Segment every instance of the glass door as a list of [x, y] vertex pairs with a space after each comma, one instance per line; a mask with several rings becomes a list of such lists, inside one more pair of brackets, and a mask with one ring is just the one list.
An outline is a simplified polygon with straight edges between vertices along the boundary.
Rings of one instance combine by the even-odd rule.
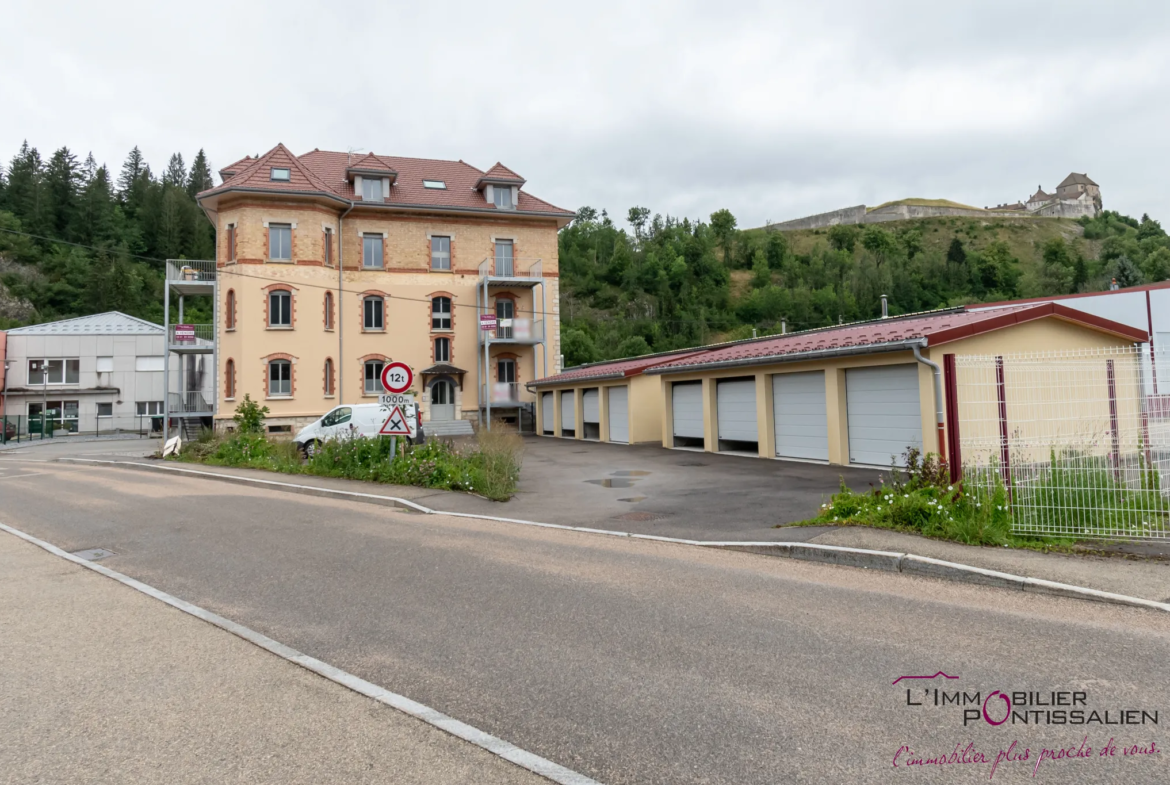
[[497, 240], [495, 243], [495, 275], [501, 277], [514, 277], [513, 244], [511, 240]]
[[514, 301], [505, 299], [497, 299], [496, 304], [496, 315], [497, 319], [496, 340], [511, 340], [514, 336], [512, 321], [514, 317]]

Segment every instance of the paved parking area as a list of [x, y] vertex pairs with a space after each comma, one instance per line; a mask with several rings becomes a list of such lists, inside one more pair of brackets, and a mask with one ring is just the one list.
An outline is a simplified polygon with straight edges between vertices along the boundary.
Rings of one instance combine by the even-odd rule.
[[[878, 479], [879, 471], [681, 450], [669, 450], [653, 445], [616, 445], [543, 437], [527, 438], [519, 495], [505, 505], [494, 505], [487, 514], [695, 539], [810, 539], [825, 529], [776, 530], [774, 525], [810, 518], [825, 498], [839, 488], [842, 478], [852, 487], [862, 489]], [[452, 511], [482, 512], [477, 499], [450, 495], [442, 500], [418, 499], [422, 504]]]

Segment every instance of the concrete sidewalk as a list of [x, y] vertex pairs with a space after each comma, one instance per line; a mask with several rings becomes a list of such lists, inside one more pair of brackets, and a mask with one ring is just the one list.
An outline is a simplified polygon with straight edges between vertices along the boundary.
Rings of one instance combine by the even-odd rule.
[[0, 739], [0, 783], [381, 783], [544, 783], [548, 780], [516, 767], [484, 751], [280, 659], [228, 633], [0, 531]]

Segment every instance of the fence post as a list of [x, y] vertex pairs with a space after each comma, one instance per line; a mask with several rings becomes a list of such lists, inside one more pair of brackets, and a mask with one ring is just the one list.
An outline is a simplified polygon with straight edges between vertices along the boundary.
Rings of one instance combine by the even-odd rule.
[[996, 356], [996, 374], [998, 407], [1000, 434], [1000, 457], [1004, 483], [1010, 499], [1012, 495], [1012, 483], [1008, 429], [1004, 365], [1003, 356]]
[[959, 406], [957, 386], [957, 378], [956, 359], [954, 354], [945, 354], [943, 358], [945, 402], [945, 411], [947, 430], [948, 459], [951, 484], [957, 484], [961, 478], [961, 460]]
[[1114, 359], [1107, 359], [1107, 376], [1110, 418], [1111, 444], [1111, 461], [1113, 468], [1115, 480], [1120, 480], [1120, 443], [1116, 393]]

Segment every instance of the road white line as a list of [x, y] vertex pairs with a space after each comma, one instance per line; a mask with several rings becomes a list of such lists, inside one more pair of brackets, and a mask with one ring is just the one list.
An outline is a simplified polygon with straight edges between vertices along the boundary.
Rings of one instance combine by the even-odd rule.
[[0, 481], [4, 480], [21, 479], [49, 474], [49, 472], [28, 472], [28, 473], [8, 475], [0, 477]]
[[31, 543], [57, 556], [110, 578], [179, 610], [220, 628], [323, 677], [460, 738], [516, 765], [562, 785], [602, 785], [598, 781], [541, 757], [411, 699], [393, 692], [296, 650], [242, 625], [103, 566], [74, 556], [51, 544], [0, 522], [0, 529]]

